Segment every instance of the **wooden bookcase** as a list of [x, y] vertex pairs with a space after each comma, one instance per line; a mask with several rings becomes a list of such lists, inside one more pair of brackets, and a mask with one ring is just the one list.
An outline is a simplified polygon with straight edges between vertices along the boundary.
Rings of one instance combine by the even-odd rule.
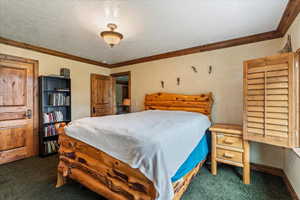
[[59, 77], [51, 76], [40, 76], [39, 79], [39, 135], [39, 142], [40, 156], [44, 157], [50, 155], [57, 153], [58, 147], [58, 142], [57, 144], [58, 137], [56, 129], [58, 127], [63, 123], [69, 123], [71, 120], [71, 80], [68, 78]]

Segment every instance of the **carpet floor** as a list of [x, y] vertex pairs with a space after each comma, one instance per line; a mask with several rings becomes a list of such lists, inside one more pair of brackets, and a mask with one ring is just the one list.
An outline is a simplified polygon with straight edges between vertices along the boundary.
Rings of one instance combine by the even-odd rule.
[[[57, 156], [51, 156], [46, 158], [35, 157], [18, 161], [0, 166], [0, 200], [104, 200], [104, 198], [72, 181], [60, 188], [56, 189], [55, 186], [56, 178]], [[252, 183], [249, 185], [243, 185], [241, 178], [241, 170], [236, 168], [223, 165], [218, 168], [218, 176], [212, 176], [207, 168], [203, 167], [194, 179], [181, 200], [269, 200], [290, 200], [291, 198], [282, 179], [279, 177], [252, 171], [251, 178]]]

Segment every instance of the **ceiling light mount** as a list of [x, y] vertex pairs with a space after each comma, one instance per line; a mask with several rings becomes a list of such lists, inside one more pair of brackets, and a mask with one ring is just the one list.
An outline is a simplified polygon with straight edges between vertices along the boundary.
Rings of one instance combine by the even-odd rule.
[[114, 47], [115, 45], [119, 44], [122, 39], [123, 39], [123, 35], [120, 33], [115, 31], [116, 28], [117, 30], [117, 25], [112, 23], [108, 23], [110, 24], [107, 24], [107, 27], [111, 30], [109, 31], [104, 31], [100, 33], [100, 35], [104, 40], [110, 47]]
[[111, 31], [115, 31], [113, 30], [117, 29], [117, 25], [112, 23], [108, 23], [107, 26]]

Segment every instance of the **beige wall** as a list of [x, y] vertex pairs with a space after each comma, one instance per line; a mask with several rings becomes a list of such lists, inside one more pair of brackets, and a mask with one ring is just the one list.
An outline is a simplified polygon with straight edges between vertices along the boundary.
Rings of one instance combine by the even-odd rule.
[[289, 29], [284, 38], [282, 38], [281, 42], [282, 48], [286, 43], [287, 37], [289, 34], [291, 35], [293, 51], [295, 51], [300, 48], [300, 15], [298, 15]]
[[300, 154], [298, 157], [297, 154], [292, 150], [286, 150], [285, 154], [284, 167], [284, 171], [288, 178], [290, 182], [298, 196], [299, 198], [300, 196]]
[[[70, 68], [72, 81], [72, 119], [89, 116], [90, 108], [90, 74], [95, 73], [107, 75], [107, 74], [125, 71], [132, 71], [132, 102], [134, 111], [138, 111], [143, 109], [143, 104], [145, 93], [164, 92], [169, 92], [191, 94], [201, 93], [210, 91], [214, 93], [215, 102], [213, 113], [213, 122], [242, 123], [242, 63], [244, 60], [266, 56], [275, 54], [281, 48], [286, 41], [281, 39], [267, 41], [235, 47], [172, 58], [118, 68], [112, 70], [92, 65], [27, 50], [6, 45], [0, 44], [0, 53], [6, 54], [39, 60], [39, 70], [40, 75], [58, 74], [60, 68], [65, 67]], [[296, 173], [295, 169], [300, 167], [299, 159], [293, 151], [287, 151], [284, 153], [283, 149], [267, 145], [251, 143], [251, 161], [281, 168], [284, 168], [293, 185], [300, 195], [300, 177]], [[288, 32], [292, 34], [293, 50], [300, 48], [300, 18], [298, 17]], [[160, 88], [160, 80], [165, 80], [165, 89]], [[195, 66], [199, 70], [197, 74], [193, 73], [191, 66]], [[177, 87], [176, 82], [177, 77], [181, 77], [181, 85]], [[208, 74], [208, 65], [212, 65], [213, 69], [212, 74]], [[290, 160], [292, 160], [293, 165], [290, 165]]]
[[[298, 157], [295, 151], [291, 150], [286, 150], [285, 153], [284, 166], [284, 170], [286, 174], [298, 196], [300, 199], [300, 155]], [[288, 34], [290, 34], [292, 39], [292, 46], [294, 51], [295, 51], [300, 48], [300, 15], [298, 15], [298, 16], [293, 23], [285, 37], [283, 38], [281, 43], [283, 47], [286, 42], [286, 38]], [[300, 154], [300, 151], [298, 148], [298, 154]]]
[[[197, 94], [207, 92], [213, 92], [215, 101], [213, 109], [213, 122], [242, 123], [242, 113], [243, 95], [242, 91], [243, 84], [242, 80], [243, 76], [243, 61], [249, 59], [267, 56], [275, 54], [281, 47], [281, 39], [277, 39], [245, 45], [206, 52], [155, 61], [127, 66], [113, 69], [112, 72], [115, 73], [125, 71], [131, 71], [132, 97], [133, 110], [138, 111], [143, 109], [144, 94], [158, 92], [166, 92], [190, 94]], [[264, 164], [281, 168], [283, 167], [283, 158], [284, 154], [283, 149], [267, 145], [251, 143], [251, 162]], [[180, 86], [176, 86], [176, 78], [181, 77], [181, 82]], [[161, 80], [165, 81], [165, 88], [161, 89], [160, 82]], [[196, 66], [198, 73], [193, 72], [190, 66]], [[208, 68], [210, 64], [213, 69], [211, 74], [208, 74]]]
[[72, 96], [72, 119], [76, 119], [88, 116], [90, 115], [90, 73], [96, 73], [106, 75], [110, 74], [110, 69], [100, 67], [95, 65], [87, 64], [58, 57], [40, 53], [24, 49], [14, 47], [2, 44], [0, 44], [0, 53], [27, 58], [34, 59], [39, 61], [39, 75], [59, 74], [59, 70], [64, 67], [69, 68], [71, 72]]

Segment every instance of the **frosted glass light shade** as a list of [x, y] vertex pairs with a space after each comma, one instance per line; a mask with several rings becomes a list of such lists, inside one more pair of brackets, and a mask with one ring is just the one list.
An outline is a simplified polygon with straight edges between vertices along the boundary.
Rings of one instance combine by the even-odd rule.
[[120, 42], [123, 38], [123, 35], [120, 33], [113, 31], [118, 27], [114, 24], [110, 24], [106, 25], [112, 30], [108, 31], [104, 31], [100, 33], [100, 35], [109, 46], [112, 47], [120, 43]]

